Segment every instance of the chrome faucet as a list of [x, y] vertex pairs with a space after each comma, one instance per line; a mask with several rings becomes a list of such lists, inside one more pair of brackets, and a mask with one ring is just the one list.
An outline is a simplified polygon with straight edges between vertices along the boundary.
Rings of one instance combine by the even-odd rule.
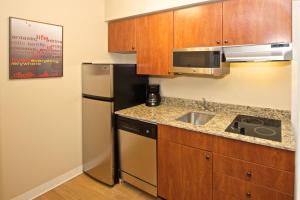
[[209, 104], [205, 98], [202, 98], [202, 101], [200, 101], [200, 106], [206, 111], [211, 111], [210, 108]]

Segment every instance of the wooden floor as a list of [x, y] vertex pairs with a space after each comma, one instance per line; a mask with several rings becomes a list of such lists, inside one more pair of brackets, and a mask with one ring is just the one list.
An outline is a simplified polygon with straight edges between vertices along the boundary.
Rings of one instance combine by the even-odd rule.
[[82, 174], [50, 191], [35, 199], [36, 200], [152, 200], [157, 199], [143, 192], [138, 190], [131, 186], [125, 183], [115, 185], [114, 187], [109, 187], [98, 182], [92, 179], [86, 175]]

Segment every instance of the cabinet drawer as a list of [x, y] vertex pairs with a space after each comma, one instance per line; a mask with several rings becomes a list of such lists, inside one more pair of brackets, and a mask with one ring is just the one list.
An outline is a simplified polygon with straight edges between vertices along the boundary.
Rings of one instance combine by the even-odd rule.
[[263, 165], [277, 169], [287, 171], [294, 172], [295, 168], [295, 156], [294, 152], [268, 147], [240, 141], [229, 139], [218, 137], [214, 137], [214, 141], [213, 152], [226, 156], [251, 162], [254, 163]]
[[213, 200], [241, 200], [235, 196], [228, 194], [225, 192], [219, 191], [214, 189], [213, 194]]
[[167, 126], [163, 125], [159, 125], [158, 128], [158, 138], [179, 144], [201, 149], [209, 151], [212, 151], [213, 143], [213, 136], [196, 132], [190, 131], [183, 129]]
[[292, 199], [292, 196], [286, 195], [283, 194], [273, 190], [243, 181], [233, 177], [231, 177], [221, 173], [214, 173], [214, 179], [213, 177], [214, 187], [214, 200], [219, 200], [225, 198], [221, 198], [222, 194], [224, 194], [226, 198], [225, 199], [232, 200], [247, 200], [245, 199], [263, 200], [269, 199], [276, 200], [285, 200]]
[[248, 182], [267, 187], [274, 189], [281, 192], [286, 193], [293, 196], [294, 190], [294, 174], [290, 172], [278, 170], [260, 165], [255, 164], [236, 159], [231, 158], [222, 156], [218, 154], [214, 154], [214, 172], [224, 173], [226, 175], [241, 179]]
[[[219, 190], [214, 190], [213, 196], [213, 200], [240, 200], [244, 198], [239, 198], [233, 195], [227, 194], [226, 192], [218, 191]], [[286, 195], [281, 193], [277, 193], [276, 195], [276, 199], [272, 199], [273, 200], [293, 200], [293, 196]], [[248, 200], [252, 200], [250, 199], [256, 200], [253, 198], [246, 198]], [[267, 199], [270, 200], [271, 200], [271, 199]]]

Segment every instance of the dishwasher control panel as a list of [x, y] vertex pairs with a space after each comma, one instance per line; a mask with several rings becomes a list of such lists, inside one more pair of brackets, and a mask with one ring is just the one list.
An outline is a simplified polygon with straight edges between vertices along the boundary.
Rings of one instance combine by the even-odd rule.
[[150, 138], [157, 139], [157, 125], [155, 124], [150, 123], [138, 120], [136, 120], [119, 116], [117, 118], [117, 129], [125, 130], [126, 131]]

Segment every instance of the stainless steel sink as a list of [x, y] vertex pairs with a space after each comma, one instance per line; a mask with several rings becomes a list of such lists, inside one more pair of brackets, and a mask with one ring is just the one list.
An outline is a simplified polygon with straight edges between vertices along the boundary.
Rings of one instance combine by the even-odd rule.
[[203, 125], [205, 124], [215, 116], [215, 114], [211, 113], [194, 112], [190, 112], [176, 119], [178, 121], [189, 123], [195, 125]]

